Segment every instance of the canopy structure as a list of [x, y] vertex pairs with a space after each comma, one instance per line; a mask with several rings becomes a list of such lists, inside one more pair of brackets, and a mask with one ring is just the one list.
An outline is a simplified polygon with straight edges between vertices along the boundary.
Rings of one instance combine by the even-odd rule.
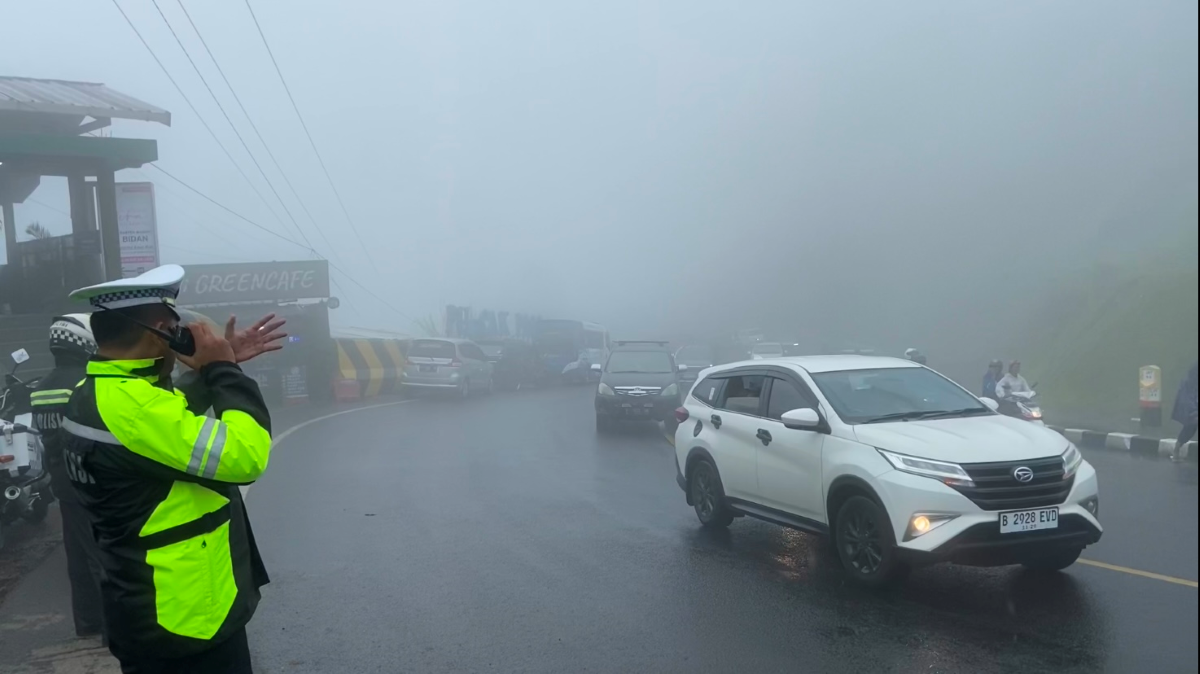
[[117, 225], [115, 171], [139, 167], [158, 159], [156, 140], [106, 137], [87, 135], [110, 126], [114, 119], [136, 120], [170, 125], [171, 113], [98, 83], [0, 76], [0, 212], [8, 255], [7, 266], [0, 267], [1, 285], [11, 289], [21, 283], [23, 262], [17, 251], [13, 204], [24, 202], [38, 187], [43, 176], [62, 176], [68, 180], [73, 239], [78, 270], [90, 282], [121, 278], [120, 243]]

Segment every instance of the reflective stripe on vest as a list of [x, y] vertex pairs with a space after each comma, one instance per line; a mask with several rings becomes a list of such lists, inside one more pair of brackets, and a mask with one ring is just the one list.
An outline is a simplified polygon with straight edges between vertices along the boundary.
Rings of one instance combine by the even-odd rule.
[[101, 443], [117, 445], [121, 445], [120, 441], [111, 433], [105, 430], [98, 429], [83, 425], [69, 419], [64, 419], [61, 428], [72, 435], [88, 440]]
[[189, 474], [203, 477], [207, 479], [213, 479], [219, 466], [226, 442], [227, 426], [222, 421], [209, 417], [204, 423], [193, 444], [193, 450], [186, 470]]
[[36, 406], [58, 404], [66, 404], [69, 400], [72, 390], [68, 389], [55, 389], [51, 390], [36, 391], [31, 394], [30, 398], [32, 406]]

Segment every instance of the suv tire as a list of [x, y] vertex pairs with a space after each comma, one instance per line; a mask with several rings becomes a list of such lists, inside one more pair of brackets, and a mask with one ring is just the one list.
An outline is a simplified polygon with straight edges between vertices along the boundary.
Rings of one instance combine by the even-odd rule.
[[893, 585], [903, 580], [911, 569], [898, 558], [890, 520], [884, 509], [872, 500], [863, 496], [853, 496], [843, 503], [837, 514], [833, 543], [842, 565], [853, 582], [866, 587], [877, 588]]
[[700, 522], [706, 529], [722, 529], [729, 526], [734, 517], [726, 503], [722, 483], [716, 466], [709, 459], [701, 459], [695, 463], [689, 472], [688, 481], [688, 494]]
[[1055, 572], [1063, 570], [1075, 563], [1082, 553], [1082, 548], [1073, 548], [1048, 552], [1029, 557], [1021, 562], [1024, 567], [1031, 570], [1041, 572]]

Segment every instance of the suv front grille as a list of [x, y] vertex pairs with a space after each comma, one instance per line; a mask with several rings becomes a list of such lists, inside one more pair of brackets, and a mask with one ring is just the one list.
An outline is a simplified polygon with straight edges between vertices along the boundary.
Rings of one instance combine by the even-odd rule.
[[[961, 464], [976, 485], [972, 487], [950, 485], [984, 510], [992, 511], [1060, 505], [1067, 497], [1073, 485], [1074, 477], [1064, 480], [1064, 467], [1062, 457], [1056, 456], [1032, 460], [985, 463]], [[1030, 469], [1034, 475], [1031, 481], [1021, 482], [1014, 477], [1014, 471], [1022, 467]]]
[[621, 395], [634, 397], [655, 396], [660, 395], [661, 387], [613, 387], [614, 391], [617, 395]]

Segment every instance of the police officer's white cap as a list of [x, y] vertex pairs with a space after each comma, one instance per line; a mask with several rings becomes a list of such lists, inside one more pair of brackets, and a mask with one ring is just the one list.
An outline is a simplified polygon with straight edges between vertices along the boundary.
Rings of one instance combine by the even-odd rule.
[[121, 309], [139, 306], [160, 304], [165, 305], [173, 311], [184, 275], [184, 269], [178, 265], [171, 264], [157, 267], [137, 276], [94, 285], [78, 289], [70, 293], [71, 298], [78, 301], [86, 301], [94, 307], [104, 309]]

